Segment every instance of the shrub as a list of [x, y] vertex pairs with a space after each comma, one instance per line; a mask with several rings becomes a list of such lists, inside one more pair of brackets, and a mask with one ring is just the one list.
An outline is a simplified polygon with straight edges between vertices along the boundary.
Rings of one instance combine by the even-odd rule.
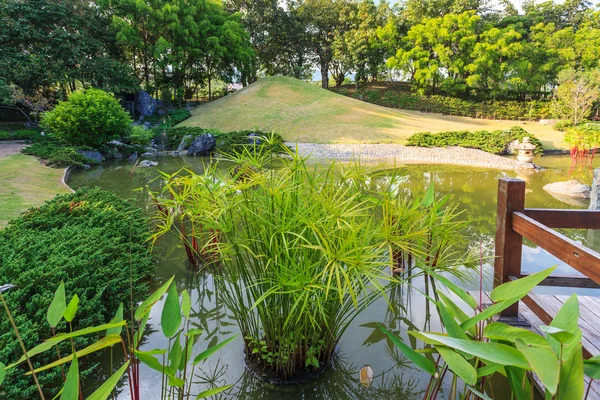
[[453, 131], [433, 133], [426, 132], [413, 134], [408, 139], [407, 145], [411, 146], [430, 147], [437, 147], [456, 146], [479, 149], [494, 154], [502, 155], [507, 153], [509, 144], [515, 140], [521, 141], [526, 136], [530, 137], [531, 143], [536, 145], [535, 155], [543, 155], [543, 145], [536, 137], [528, 133], [522, 127], [513, 127], [507, 130], [485, 131]]
[[574, 126], [572, 122], [568, 120], [562, 120], [553, 125], [553, 128], [558, 131], [564, 132], [565, 131], [569, 128], [571, 128]]
[[133, 126], [130, 134], [127, 140], [130, 144], [144, 146], [150, 145], [151, 141], [154, 137], [156, 133], [153, 129], [146, 129], [141, 126], [137, 125]]
[[0, 130], [0, 141], [7, 140], [28, 140], [32, 141], [36, 139], [40, 136], [40, 132], [36, 130], [20, 129], [21, 130], [7, 131]]
[[[77, 316], [73, 322], [73, 330], [105, 323], [113, 317], [121, 302], [125, 305], [125, 315], [129, 315], [130, 287], [131, 283], [134, 304], [146, 295], [150, 278], [154, 268], [147, 246], [150, 229], [141, 209], [111, 193], [96, 189], [81, 189], [72, 194], [58, 196], [39, 208], [29, 210], [21, 217], [11, 221], [4, 231], [0, 232], [0, 281], [18, 286], [5, 294], [27, 348], [31, 348], [53, 334], [46, 320], [46, 311], [60, 282], [64, 280], [68, 298], [77, 293], [81, 300]], [[0, 398], [21, 399], [34, 397], [36, 390], [30, 377], [23, 376], [26, 366], [9, 370], [4, 386], [0, 390]], [[22, 352], [7, 319], [0, 318], [0, 361], [13, 362], [21, 357]], [[52, 394], [62, 383], [60, 368], [54, 368], [39, 374], [40, 383]], [[56, 352], [39, 355], [34, 361], [35, 368], [55, 360]], [[99, 334], [77, 339], [75, 345], [80, 349], [99, 339]], [[83, 376], [92, 372], [90, 359], [81, 358]], [[66, 340], [60, 349], [63, 354], [69, 353], [70, 345]], [[65, 333], [64, 320], [56, 329]]]
[[93, 160], [89, 159], [78, 153], [74, 147], [64, 145], [52, 137], [45, 137], [44, 139], [39, 138], [32, 144], [21, 151], [26, 154], [35, 156], [45, 160], [46, 165], [56, 167], [62, 168], [70, 166], [82, 166], [85, 164], [94, 165], [97, 163]]
[[71, 145], [80, 146], [89, 146], [100, 150], [111, 140], [128, 136], [131, 130], [131, 119], [126, 111], [121, 106], [119, 102], [113, 95], [98, 89], [79, 90], [71, 94], [67, 101], [62, 101], [51, 111], [42, 114], [42, 125], [59, 138]]

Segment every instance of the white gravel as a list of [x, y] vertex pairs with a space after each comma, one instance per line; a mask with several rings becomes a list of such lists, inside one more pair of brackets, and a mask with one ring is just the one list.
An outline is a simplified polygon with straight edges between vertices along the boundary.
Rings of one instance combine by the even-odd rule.
[[471, 166], [507, 170], [517, 168], [517, 160], [492, 154], [479, 150], [459, 147], [433, 148], [406, 146], [395, 144], [326, 144], [304, 143], [285, 143], [293, 149], [297, 146], [300, 155], [306, 156], [310, 155], [314, 158], [320, 159], [343, 160], [359, 159], [365, 161], [380, 161], [393, 162], [399, 164], [447, 164]]

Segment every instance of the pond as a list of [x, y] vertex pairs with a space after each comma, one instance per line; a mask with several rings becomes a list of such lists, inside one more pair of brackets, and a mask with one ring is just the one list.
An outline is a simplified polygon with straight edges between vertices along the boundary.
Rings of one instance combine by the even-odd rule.
[[[428, 377], [415, 369], [413, 365], [385, 340], [383, 334], [375, 327], [378, 321], [408, 341], [406, 330], [411, 328], [440, 330], [439, 320], [419, 290], [423, 290], [424, 283], [420, 280], [411, 287], [396, 287], [389, 295], [394, 308], [390, 311], [384, 299], [377, 301], [357, 317], [342, 338], [333, 367], [315, 381], [297, 385], [275, 386], [263, 382], [245, 368], [243, 352], [243, 340], [239, 337], [196, 370], [193, 382], [196, 393], [216, 385], [235, 384], [234, 388], [220, 398], [253, 399], [280, 399], [282, 395], [289, 399], [409, 399], [421, 397], [428, 383]], [[570, 170], [570, 157], [560, 156], [547, 156], [535, 161], [548, 169], [519, 176], [515, 172], [454, 166], [432, 165], [407, 165], [390, 169], [384, 166], [372, 166], [403, 176], [402, 190], [408, 194], [421, 195], [434, 180], [437, 196], [449, 195], [468, 223], [465, 233], [470, 238], [470, 246], [483, 252], [484, 259], [484, 284], [489, 287], [491, 280], [496, 211], [497, 179], [504, 177], [519, 177], [527, 181], [526, 207], [549, 208], [586, 208], [586, 203], [567, 204], [553, 197], [542, 189], [546, 183], [575, 179], [588, 183], [591, 181], [591, 168], [587, 166]], [[196, 327], [203, 330], [203, 341], [195, 347], [197, 352], [238, 333], [236, 322], [228, 313], [213, 277], [209, 271], [194, 272], [190, 270], [183, 247], [173, 235], [162, 238], [154, 250], [157, 263], [156, 286], [174, 276], [179, 290], [186, 289], [191, 293]], [[157, 185], [157, 171], [152, 168], [133, 168], [133, 164], [115, 161], [87, 170], [76, 170], [69, 176], [68, 184], [75, 189], [84, 186], [99, 187], [111, 191], [124, 198], [132, 198], [150, 214], [156, 212], [146, 193], [135, 190], [148, 184]], [[523, 271], [535, 272], [558, 264], [557, 274], [577, 274], [571, 268], [530, 243], [525, 243], [523, 250]], [[171, 157], [157, 158], [159, 170], [170, 173], [185, 167], [200, 173], [209, 160], [205, 158]], [[157, 398], [161, 385], [160, 374], [142, 367], [142, 398]], [[590, 230], [571, 230], [562, 232], [596, 250], [600, 250], [600, 234]], [[361, 386], [358, 380], [358, 370], [367, 363], [374, 369], [375, 377], [372, 387], [368, 389]], [[148, 332], [143, 349], [166, 348], [167, 344], [160, 335]], [[156, 328], [160, 319], [160, 305], [153, 309], [150, 322]], [[470, 282], [461, 282], [462, 287], [472, 290], [478, 289], [478, 277]], [[597, 291], [577, 289], [579, 294], [598, 295]], [[539, 292], [567, 291], [555, 288], [537, 288]]]

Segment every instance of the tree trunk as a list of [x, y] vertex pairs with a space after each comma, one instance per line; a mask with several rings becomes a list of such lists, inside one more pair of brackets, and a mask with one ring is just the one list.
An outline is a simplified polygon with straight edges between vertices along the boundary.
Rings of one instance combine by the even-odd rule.
[[320, 70], [321, 72], [321, 82], [322, 88], [327, 89], [329, 88], [329, 66], [327, 62], [322, 61]]
[[209, 98], [209, 102], [212, 101], [212, 97], [211, 84], [211, 78], [209, 75], [208, 82], [208, 88]]

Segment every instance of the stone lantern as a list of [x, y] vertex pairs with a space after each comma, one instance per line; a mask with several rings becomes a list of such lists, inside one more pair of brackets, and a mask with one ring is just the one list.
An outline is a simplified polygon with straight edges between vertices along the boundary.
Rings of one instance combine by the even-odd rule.
[[533, 162], [534, 156], [534, 151], [537, 147], [531, 143], [529, 137], [524, 137], [522, 143], [516, 146], [518, 153], [517, 159], [522, 162], [529, 163]]

